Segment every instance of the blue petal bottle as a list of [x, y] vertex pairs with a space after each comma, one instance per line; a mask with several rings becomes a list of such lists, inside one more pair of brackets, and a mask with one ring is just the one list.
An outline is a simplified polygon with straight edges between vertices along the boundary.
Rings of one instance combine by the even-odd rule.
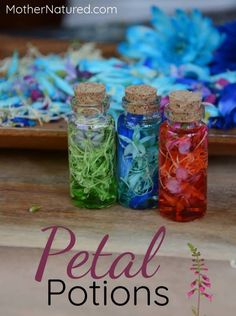
[[125, 95], [123, 99], [123, 106], [125, 111], [119, 116], [117, 127], [117, 164], [118, 198], [119, 203], [123, 206], [135, 209], [139, 209], [156, 208], [158, 200], [158, 144], [159, 126], [161, 121], [159, 111], [159, 99], [155, 88], [145, 85], [134, 85], [126, 88]]

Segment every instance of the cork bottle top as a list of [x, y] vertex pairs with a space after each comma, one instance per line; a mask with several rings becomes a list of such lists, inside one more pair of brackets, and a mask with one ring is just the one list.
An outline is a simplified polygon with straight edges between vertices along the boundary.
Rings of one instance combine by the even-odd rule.
[[125, 91], [125, 95], [124, 100], [126, 102], [127, 106], [127, 111], [130, 113], [141, 115], [148, 114], [150, 114], [158, 111], [157, 96], [157, 90], [154, 88], [150, 86], [146, 85], [132, 85], [128, 87], [127, 87]]
[[77, 100], [78, 103], [82, 106], [89, 106], [98, 104], [102, 102], [105, 97], [106, 92], [105, 91], [105, 87], [103, 84], [95, 83], [82, 83], [78, 84], [75, 90], [75, 96]]
[[103, 111], [103, 106], [104, 101], [106, 98], [106, 93], [105, 86], [102, 84], [97, 83], [92, 83], [88, 82], [88, 83], [79, 83], [75, 89], [75, 95], [73, 104], [73, 108], [76, 113], [79, 109], [83, 114], [88, 114], [86, 115], [93, 114], [96, 110], [99, 111]]
[[170, 120], [178, 122], [191, 122], [202, 119], [204, 112], [202, 104], [202, 98], [201, 94], [197, 92], [193, 92], [185, 90], [179, 90], [171, 93], [169, 97], [169, 104], [167, 107], [167, 115]]

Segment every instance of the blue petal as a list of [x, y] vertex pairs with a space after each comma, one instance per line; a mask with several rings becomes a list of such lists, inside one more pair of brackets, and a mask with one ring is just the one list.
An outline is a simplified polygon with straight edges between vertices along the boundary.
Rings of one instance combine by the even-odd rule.
[[228, 116], [230, 115], [232, 111], [236, 109], [236, 84], [229, 84], [223, 89], [219, 103], [219, 110], [223, 116]]
[[19, 65], [19, 59], [18, 52], [16, 51], [14, 51], [9, 67], [7, 71], [7, 77], [11, 77], [12, 76], [17, 72]]

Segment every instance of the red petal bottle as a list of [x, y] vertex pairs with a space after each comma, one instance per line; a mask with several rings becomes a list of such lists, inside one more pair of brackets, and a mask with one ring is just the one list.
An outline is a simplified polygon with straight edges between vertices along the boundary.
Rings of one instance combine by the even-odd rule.
[[201, 100], [201, 94], [183, 90], [170, 93], [170, 100], [166, 110], [167, 121], [163, 122], [160, 128], [159, 174], [159, 206], [161, 215], [166, 217], [175, 221], [184, 222], [193, 220], [201, 217], [205, 214], [207, 206], [207, 176], [208, 154], [208, 131], [207, 127], [202, 121], [204, 110]]

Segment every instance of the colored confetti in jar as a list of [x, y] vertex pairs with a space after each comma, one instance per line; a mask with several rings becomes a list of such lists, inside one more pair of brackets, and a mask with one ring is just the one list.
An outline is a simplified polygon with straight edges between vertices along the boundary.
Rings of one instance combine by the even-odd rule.
[[135, 209], [157, 208], [158, 196], [158, 138], [160, 121], [159, 108], [159, 99], [157, 96], [156, 89], [146, 85], [127, 86], [123, 100], [124, 113], [119, 116], [117, 129], [118, 135], [117, 164], [118, 186], [118, 200], [121, 205]]
[[116, 161], [115, 128], [113, 118], [106, 114], [109, 104], [109, 100], [105, 92], [105, 88], [102, 84], [90, 83], [80, 83], [75, 90], [75, 96], [72, 102], [74, 112], [69, 120], [68, 129], [70, 179], [70, 190], [72, 199], [75, 205], [79, 207], [92, 208], [103, 208], [112, 205], [116, 200], [116, 188], [115, 167]]
[[161, 215], [173, 220], [183, 222], [193, 220], [202, 216], [205, 214], [207, 205], [207, 177], [208, 155], [208, 131], [207, 127], [201, 120], [203, 117], [204, 111], [200, 94], [182, 90], [171, 93], [169, 103], [166, 108], [167, 121], [162, 123], [160, 129], [159, 173], [159, 205]]

